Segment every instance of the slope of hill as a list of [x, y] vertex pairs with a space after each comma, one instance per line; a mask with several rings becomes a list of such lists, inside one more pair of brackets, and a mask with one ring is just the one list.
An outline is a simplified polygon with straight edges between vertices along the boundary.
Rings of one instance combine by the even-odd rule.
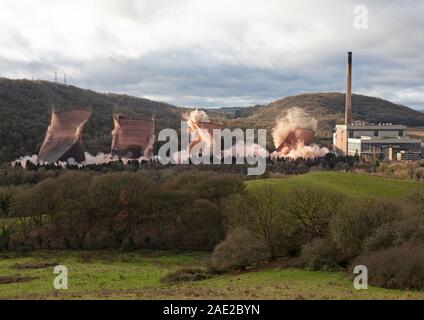
[[37, 153], [44, 139], [50, 121], [51, 109], [62, 110], [78, 107], [86, 108], [92, 111], [92, 115], [84, 130], [83, 140], [87, 151], [93, 153], [110, 151], [111, 139], [111, 131], [113, 127], [112, 114], [120, 112], [151, 118], [154, 114], [156, 121], [157, 131], [166, 127], [176, 127], [179, 123], [183, 109], [167, 104], [125, 95], [109, 94], [103, 94], [92, 91], [50, 82], [42, 81], [14, 80], [0, 79], [0, 161], [9, 161], [23, 155], [33, 154]]
[[[305, 299], [342, 299], [353, 300], [375, 299], [385, 300], [424, 299], [424, 292], [387, 289], [370, 286], [368, 290], [352, 290], [352, 281], [344, 272], [313, 271], [298, 269], [285, 269], [284, 260], [253, 268], [243, 272], [217, 275], [208, 279], [195, 281], [183, 278], [176, 282], [162, 281], [170, 274], [186, 274], [182, 270], [205, 270], [210, 256], [205, 252], [174, 252], [139, 250], [132, 252], [125, 252], [121, 250], [93, 251], [73, 251], [36, 251], [32, 253], [12, 252], [0, 253], [0, 274], [4, 284], [0, 284], [0, 299], [35, 299], [39, 300], [70, 299], [80, 300], [91, 299], [143, 299], [147, 300], [154, 299], [172, 300], [177, 299], [219, 299], [223, 300], [258, 299], [282, 300]], [[67, 290], [51, 290], [52, 273], [49, 264], [54, 265], [58, 260], [72, 271], [72, 283]]]
[[[110, 152], [111, 132], [113, 127], [112, 114], [119, 113], [148, 117], [156, 116], [156, 132], [164, 128], [179, 128], [182, 115], [188, 110], [168, 104], [124, 95], [99, 93], [92, 91], [45, 81], [13, 80], [0, 79], [0, 162], [13, 160], [20, 156], [37, 153], [43, 141], [50, 119], [51, 109], [61, 110], [79, 107], [87, 108], [92, 111], [92, 115], [85, 128], [83, 136], [83, 140], [87, 151], [93, 154], [100, 152]], [[270, 135], [275, 124], [275, 120], [281, 112], [295, 106], [304, 108], [320, 121], [318, 132], [320, 136], [329, 138], [335, 124], [343, 122], [344, 94], [338, 93], [314, 93], [288, 97], [265, 106], [258, 105], [253, 107], [207, 110], [212, 120], [231, 128], [268, 128], [268, 145], [272, 149], [272, 142]], [[398, 105], [381, 99], [357, 95], [353, 95], [353, 111], [355, 120], [366, 120], [372, 122], [384, 122], [401, 123], [411, 126], [424, 126], [424, 114], [404, 106]]]
[[[315, 271], [284, 268], [284, 261], [261, 266], [238, 273], [230, 273], [214, 276], [208, 279], [195, 281], [183, 278], [179, 281], [164, 281], [169, 275], [184, 274], [184, 270], [205, 270], [210, 256], [208, 252], [174, 252], [137, 250], [133, 252], [126, 252], [122, 250], [86, 251], [62, 251], [8, 252], [0, 253], [0, 274], [6, 275], [0, 278], [5, 284], [0, 284], [0, 299], [29, 299], [46, 300], [63, 299], [82, 300], [86, 299], [105, 300], [115, 299], [119, 300], [184, 299], [205, 299], [236, 300], [245, 299], [254, 300], [259, 299], [282, 300], [306, 299], [310, 300], [323, 299], [365, 300], [369, 299], [384, 300], [393, 300], [424, 299], [424, 292], [387, 289], [370, 286], [368, 290], [352, 290], [352, 281], [344, 272]], [[55, 263], [59, 261], [72, 271], [72, 283], [67, 290], [51, 290], [51, 268], [46, 266]]]
[[303, 188], [306, 186], [325, 190], [329, 192], [338, 193], [353, 197], [364, 198], [371, 197], [394, 198], [401, 197], [415, 190], [424, 190], [424, 183], [404, 180], [386, 178], [375, 176], [357, 174], [341, 172], [311, 172], [311, 173], [300, 175], [295, 175], [287, 178], [277, 179], [252, 180], [247, 182], [248, 188], [260, 188], [267, 184], [271, 184], [279, 187], [282, 191], [287, 192], [291, 191], [295, 188]]
[[[294, 107], [299, 107], [303, 108], [319, 120], [318, 134], [322, 137], [331, 137], [332, 131], [336, 123], [343, 123], [344, 119], [344, 113], [345, 95], [341, 93], [310, 93], [293, 96], [282, 99], [265, 106], [256, 106], [244, 111], [247, 116], [236, 119], [232, 119], [228, 121], [228, 126], [239, 126], [245, 128], [255, 128], [259, 126], [264, 127], [271, 131], [275, 123], [276, 117], [284, 111]], [[383, 122], [400, 124], [404, 124], [410, 126], [422, 126], [424, 123], [424, 113], [412, 109], [408, 107], [392, 103], [382, 99], [360, 95], [353, 95], [353, 118], [356, 120], [362, 120], [377, 123]]]

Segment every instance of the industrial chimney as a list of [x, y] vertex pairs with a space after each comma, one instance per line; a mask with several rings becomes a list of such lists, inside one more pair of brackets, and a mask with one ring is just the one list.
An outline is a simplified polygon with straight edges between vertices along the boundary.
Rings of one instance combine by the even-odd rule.
[[345, 113], [345, 124], [349, 124], [352, 123], [352, 52], [348, 52], [348, 62], [346, 68], [346, 75], [347, 79], [346, 90]]

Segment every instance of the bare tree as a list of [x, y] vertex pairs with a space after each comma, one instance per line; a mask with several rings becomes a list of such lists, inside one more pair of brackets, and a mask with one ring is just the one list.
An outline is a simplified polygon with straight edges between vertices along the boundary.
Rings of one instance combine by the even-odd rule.
[[342, 202], [342, 197], [337, 194], [332, 194], [313, 188], [304, 188], [302, 189], [294, 189], [286, 199], [285, 204], [285, 209], [303, 231], [309, 234], [313, 237], [324, 237], [328, 229], [328, 224], [332, 215], [337, 211], [338, 207]]
[[230, 225], [235, 228], [241, 225], [245, 226], [252, 234], [256, 239], [266, 245], [269, 251], [271, 260], [277, 258], [278, 254], [278, 249], [281, 237], [281, 226], [284, 220], [284, 212], [282, 204], [282, 194], [277, 186], [271, 184], [267, 184], [256, 189], [250, 190], [242, 195], [238, 195], [229, 202], [227, 208], [230, 212]]

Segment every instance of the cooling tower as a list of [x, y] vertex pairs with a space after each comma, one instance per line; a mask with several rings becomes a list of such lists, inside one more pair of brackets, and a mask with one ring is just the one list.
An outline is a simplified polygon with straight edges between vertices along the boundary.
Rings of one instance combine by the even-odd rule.
[[222, 131], [222, 127], [220, 125], [210, 122], [194, 122], [193, 122], [191, 127], [190, 125], [190, 132], [193, 132], [198, 129], [202, 129], [207, 131], [212, 137], [213, 135], [213, 130], [216, 129], [221, 129]]
[[117, 155], [131, 159], [137, 159], [141, 157], [150, 157], [153, 148], [155, 127], [153, 119], [129, 119], [122, 115], [118, 115], [114, 117], [115, 128], [112, 134], [113, 138], [112, 143], [112, 155]]
[[42, 162], [48, 162], [65, 161], [72, 158], [79, 162], [85, 161], [84, 151], [81, 137], [83, 128], [92, 113], [85, 110], [70, 110], [72, 111], [56, 112], [52, 112], [51, 124], [49, 126], [45, 140], [40, 150], [37, 161]]
[[214, 129], [218, 129], [222, 130], [222, 128], [220, 125], [210, 122], [191, 122], [189, 126], [189, 130], [191, 134], [195, 133], [198, 129], [205, 131], [206, 135], [207, 136], [203, 135], [199, 132], [198, 137], [191, 142], [189, 147], [190, 151], [195, 145], [199, 143], [203, 140], [207, 140], [203, 142], [205, 142], [209, 144], [212, 144], [213, 140], [213, 131]]
[[277, 152], [279, 152], [285, 147], [294, 148], [300, 143], [304, 143], [302, 144], [306, 145], [310, 144], [313, 141], [315, 134], [314, 130], [308, 129], [299, 128], [294, 131], [290, 132], [289, 134], [282, 144], [277, 148]]

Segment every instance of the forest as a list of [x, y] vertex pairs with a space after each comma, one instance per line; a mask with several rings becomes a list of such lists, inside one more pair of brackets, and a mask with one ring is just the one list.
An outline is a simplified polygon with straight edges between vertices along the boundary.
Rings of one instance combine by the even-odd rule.
[[[127, 251], [144, 249], [155, 250], [199, 250], [211, 252], [208, 272], [212, 274], [241, 270], [253, 265], [289, 258], [293, 267], [317, 270], [348, 270], [357, 264], [366, 264], [372, 271], [371, 284], [388, 288], [424, 290], [424, 274], [421, 267], [424, 263], [424, 190], [422, 182], [403, 182], [414, 188], [395, 197], [354, 196], [355, 192], [344, 193], [304, 183], [281, 188], [280, 184], [288, 180], [279, 174], [270, 175], [280, 179], [264, 179], [245, 181], [243, 174], [214, 171], [192, 167], [183, 171], [180, 167], [157, 170], [136, 170], [123, 166], [120, 171], [108, 171], [56, 169], [39, 168], [35, 171], [19, 168], [2, 170], [0, 193], [0, 251], [24, 251], [61, 249], [82, 250], [117, 249]], [[367, 185], [366, 175], [349, 173], [343, 183], [358, 177]], [[403, 180], [389, 179], [383, 182], [396, 188]], [[322, 171], [323, 178], [331, 173]]]

